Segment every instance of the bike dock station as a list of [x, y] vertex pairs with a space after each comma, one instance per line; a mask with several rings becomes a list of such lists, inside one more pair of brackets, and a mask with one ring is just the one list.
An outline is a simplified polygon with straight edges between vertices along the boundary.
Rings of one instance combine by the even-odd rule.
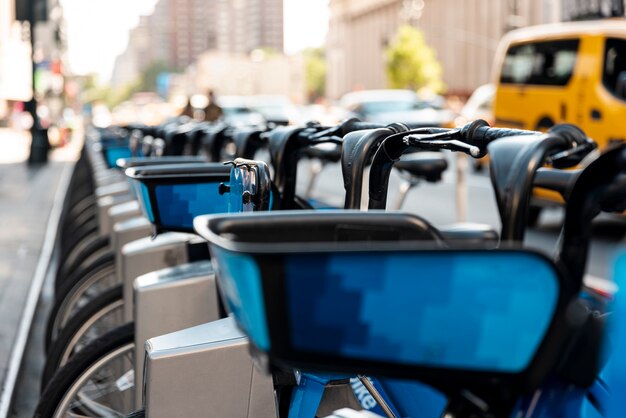
[[[205, 151], [199, 156], [184, 154], [199, 132], [189, 129], [193, 122], [176, 120], [157, 128], [137, 125], [88, 131], [79, 160], [49, 167], [56, 175], [45, 176], [57, 186], [41, 183], [50, 215], [40, 259], [22, 317], [41, 305], [31, 324], [19, 324], [31, 334], [28, 343], [15, 339], [25, 361], [15, 370], [16, 400], [27, 390], [41, 391], [36, 417], [79, 413], [97, 417], [115, 409], [116, 414], [161, 417], [176, 415], [197, 416], [208, 410], [216, 416], [356, 416], [375, 413], [379, 416], [413, 416], [418, 409], [435, 416], [444, 410], [472, 408], [472, 400], [457, 400], [450, 378], [481, 398], [495, 414], [526, 406], [505, 401], [511, 395], [526, 403], [528, 392], [518, 382], [538, 388], [554, 373], [567, 379], [565, 386], [550, 386], [557, 396], [573, 396], [571, 384], [592, 390], [600, 366], [576, 367], [576, 356], [597, 357], [608, 301], [617, 290], [610, 281], [583, 277], [604, 272], [580, 257], [590, 249], [585, 239], [598, 210], [582, 210], [590, 199], [602, 199], [605, 213], [621, 209], [618, 189], [597, 185], [612, 175], [619, 186], [621, 145], [602, 152], [584, 169], [564, 170], [595, 150], [595, 143], [571, 125], [556, 128], [549, 133], [492, 128], [480, 120], [456, 129], [407, 127], [401, 124], [379, 125], [349, 119], [337, 125], [217, 130], [207, 124], [200, 133], [205, 150], [215, 150], [214, 142], [221, 141], [219, 157]], [[410, 201], [426, 188], [442, 189], [450, 160], [446, 150], [491, 158], [492, 186], [481, 189], [493, 202], [491, 224], [459, 223], [437, 226], [401, 207], [416, 203], [428, 212], [425, 200]], [[533, 185], [556, 190], [578, 205], [566, 207], [562, 239], [546, 243], [557, 255], [523, 247], [520, 242], [537, 242], [537, 232], [525, 223]], [[321, 203], [329, 185], [324, 176], [343, 176], [344, 208]], [[499, 308], [480, 302], [487, 293], [494, 300], [506, 301], [506, 320], [491, 324], [491, 342], [479, 331]], [[448, 347], [434, 373], [429, 357], [418, 357], [420, 343]], [[487, 356], [467, 357], [459, 338], [479, 338]], [[500, 396], [481, 375], [470, 371], [476, 363], [506, 389]], [[296, 177], [316, 158], [329, 167], [309, 171], [319, 178]], [[555, 347], [570, 345], [573, 358], [557, 365]], [[415, 337], [409, 332], [416, 318], [427, 317], [439, 311]], [[45, 363], [33, 367], [35, 346], [45, 349]], [[502, 345], [524, 349], [512, 364]], [[452, 292], [444, 309], [430, 298]], [[350, 332], [355, 323], [377, 332], [371, 335]], [[436, 332], [438, 321], [449, 323], [454, 332]], [[471, 183], [481, 179], [469, 178], [470, 197], [482, 192]], [[254, 157], [263, 148], [271, 154], [267, 162]], [[400, 211], [385, 211], [388, 202], [399, 202]], [[466, 337], [460, 337], [460, 319], [470, 330]], [[567, 337], [570, 327], [580, 327], [578, 337]], [[588, 192], [600, 186], [606, 198]], [[310, 194], [308, 201], [298, 197], [300, 189]], [[22, 383], [33, 372], [35, 385]], [[448, 183], [449, 197], [455, 196], [454, 183]], [[556, 412], [566, 404], [544, 406]], [[43, 313], [41, 307], [48, 298], [53, 302]], [[569, 323], [573, 311], [582, 322]], [[231, 140], [234, 154], [224, 155]], [[470, 368], [460, 373], [458, 361]], [[542, 167], [548, 157], [554, 168]]]
[[[529, 0], [502, 3], [399, 0], [249, 0], [199, 6], [193, 1], [155, 0], [129, 31], [127, 50], [116, 58], [111, 88], [99, 85], [96, 75], [73, 74], [65, 66], [64, 0], [18, 0], [9, 8], [0, 0], [0, 64], [8, 46], [29, 43], [30, 95], [15, 96], [0, 65], [0, 126], [0, 153], [0, 418], [174, 418], [621, 418], [626, 416], [626, 197], [626, 142], [618, 122], [626, 117], [626, 13], [623, 1]], [[307, 19], [318, 23], [308, 11], [327, 11], [329, 27], [324, 47], [291, 55], [284, 51], [283, 21], [294, 15], [289, 2]], [[104, 22], [110, 7], [95, 1], [87, 7]], [[267, 42], [280, 34], [276, 52]], [[44, 42], [47, 29], [55, 42]]]

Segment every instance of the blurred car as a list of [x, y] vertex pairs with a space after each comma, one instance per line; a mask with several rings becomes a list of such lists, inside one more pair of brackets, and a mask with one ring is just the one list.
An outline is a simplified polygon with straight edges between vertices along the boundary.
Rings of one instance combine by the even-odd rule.
[[156, 93], [150, 92], [137, 92], [127, 101], [123, 102], [114, 108], [112, 112], [112, 122], [116, 124], [122, 124], [139, 123], [147, 125], [157, 125], [164, 122], [167, 119], [177, 114], [175, 106], [164, 101]]
[[277, 95], [255, 95], [248, 98], [249, 107], [253, 110], [261, 114], [267, 122], [269, 122], [280, 125], [287, 125], [296, 123], [299, 117], [297, 108], [292, 103], [287, 96]]
[[445, 108], [445, 99], [440, 96], [434, 96], [426, 100], [419, 97], [413, 90], [390, 89], [388, 90], [368, 90], [348, 93], [342, 97], [340, 104], [349, 112], [351, 117], [356, 117], [369, 122], [385, 124], [396, 122], [401, 122], [411, 127], [432, 126], [450, 126], [455, 118], [454, 113]]
[[228, 124], [234, 126], [253, 126], [264, 125], [266, 121], [262, 114], [249, 107], [247, 99], [243, 96], [218, 96], [217, 103], [223, 110], [223, 121]]
[[492, 84], [486, 84], [481, 86], [480, 86], [474, 91], [465, 104], [462, 109], [460, 115], [455, 122], [456, 126], [462, 126], [469, 122], [479, 119], [487, 121], [492, 127], [494, 122], [493, 104], [495, 93], [495, 86]]
[[495, 59], [493, 79], [496, 84], [494, 111], [498, 126], [545, 131], [558, 123], [571, 123], [578, 126], [602, 148], [615, 141], [626, 140], [622, 125], [626, 114], [626, 20], [621, 19], [587, 22], [570, 22], [529, 27], [509, 32], [501, 41]]
[[330, 126], [335, 125], [348, 118], [348, 112], [339, 106], [319, 104], [311, 104], [298, 107], [299, 113], [299, 117], [296, 124], [305, 124], [308, 122], [315, 121], [324, 126]]
[[[619, 18], [579, 22], [571, 22], [534, 26], [511, 31], [502, 38], [495, 57], [493, 79], [496, 86], [494, 105], [494, 115], [498, 126], [542, 131], [546, 131], [557, 123], [573, 123], [597, 142], [600, 149], [612, 143], [626, 140], [622, 124], [626, 116], [626, 20]], [[529, 224], [535, 223], [543, 207], [560, 206], [565, 202], [560, 194], [546, 189], [536, 188], [533, 195]]]
[[[495, 85], [491, 84], [486, 84], [476, 88], [463, 107], [460, 114], [455, 121], [456, 127], [462, 127], [467, 123], [479, 119], [484, 120], [494, 127], [495, 118], [493, 111], [493, 103], [495, 95]], [[472, 158], [472, 165], [475, 171], [481, 171], [488, 162], [488, 158], [484, 157], [478, 160]]]

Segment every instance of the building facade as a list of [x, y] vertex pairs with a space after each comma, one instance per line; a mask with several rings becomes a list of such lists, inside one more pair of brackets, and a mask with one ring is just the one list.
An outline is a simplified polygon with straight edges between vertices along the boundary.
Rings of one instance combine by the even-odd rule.
[[194, 63], [204, 51], [215, 51], [244, 54], [260, 48], [268, 48], [279, 52], [283, 51], [283, 0], [160, 0], [156, 3], [153, 15], [141, 17], [138, 26], [130, 31], [127, 50], [119, 56], [115, 66], [112, 84], [116, 85], [137, 77], [143, 69], [155, 62], [163, 62], [172, 68], [181, 70]]
[[331, 10], [327, 43], [328, 70], [327, 93], [330, 98], [337, 98], [350, 91], [357, 89], [386, 88], [384, 51], [401, 24], [409, 22], [423, 31], [429, 45], [434, 48], [443, 68], [443, 77], [449, 93], [466, 95], [480, 85], [490, 81], [493, 60], [499, 40], [506, 31], [512, 28], [558, 21], [560, 16], [559, 0], [378, 0], [330, 0]]
[[6, 100], [16, 100], [25, 101], [29, 100], [32, 93], [31, 86], [32, 72], [31, 61], [32, 55], [26, 32], [20, 23], [15, 20], [15, 0], [0, 0], [0, 119], [6, 118], [9, 111]]
[[287, 96], [294, 102], [298, 103], [303, 102], [306, 90], [304, 57], [300, 55], [287, 56], [280, 54], [259, 55], [256, 59], [251, 59], [251, 55], [217, 51], [209, 51], [200, 55], [195, 65], [179, 78], [179, 94], [189, 95], [198, 92], [204, 93], [209, 90], [214, 90], [220, 95], [280, 95]]
[[205, 7], [211, 8], [204, 25], [209, 28], [209, 44], [206, 50], [234, 53], [247, 53], [260, 48], [267, 48], [279, 52], [283, 52], [283, 0], [213, 0], [205, 3]]

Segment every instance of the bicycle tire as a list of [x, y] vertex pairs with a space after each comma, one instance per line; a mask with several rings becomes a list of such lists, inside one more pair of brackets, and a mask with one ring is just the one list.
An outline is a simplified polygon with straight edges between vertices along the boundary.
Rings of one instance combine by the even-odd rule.
[[[55, 292], [55, 301], [48, 317], [44, 342], [46, 351], [47, 352], [53, 339], [61, 331], [62, 327], [69, 319], [68, 315], [72, 304], [67, 300], [71, 297], [75, 297], [77, 292], [96, 275], [104, 275], [105, 278], [110, 273], [115, 274], [115, 258], [113, 254], [109, 253], [102, 257], [86, 268], [73, 274], [66, 282], [62, 284], [57, 292]], [[59, 320], [65, 316], [66, 321]]]
[[73, 272], [85, 267], [107, 252], [110, 252], [110, 239], [106, 236], [100, 236], [88, 242], [85, 246], [77, 247], [76, 250], [66, 256], [66, 257], [60, 265], [57, 271], [55, 281], [60, 283]]
[[61, 225], [61, 230], [66, 230], [74, 223], [74, 219], [86, 211], [91, 211], [95, 214], [96, 206], [96, 200], [94, 196], [90, 195], [83, 198], [77, 202], [73, 205], [68, 207], [65, 217]]
[[71, 221], [67, 222], [61, 230], [62, 235], [60, 236], [64, 239], [72, 236], [73, 233], [80, 230], [81, 227], [88, 222], [96, 220], [97, 214], [97, 208], [95, 204], [89, 208], [84, 209], [83, 211], [77, 214], [71, 214]]
[[91, 224], [99, 224], [97, 210], [94, 206], [94, 210], [87, 210], [73, 218], [72, 222], [65, 226], [62, 232], [61, 238], [65, 240], [70, 240], [77, 235], [88, 226], [91, 226]]
[[80, 229], [72, 233], [72, 234], [67, 241], [61, 243], [61, 248], [60, 259], [64, 260], [66, 256], [70, 253], [75, 246], [81, 243], [84, 239], [89, 239], [94, 236], [100, 235], [100, 231], [98, 222], [94, 219], [86, 224], [82, 225]]
[[132, 345], [131, 351], [134, 351], [134, 322], [130, 322], [115, 329], [92, 342], [77, 354], [56, 373], [50, 381], [40, 398], [34, 414], [34, 418], [47, 418], [54, 417], [58, 408], [79, 379], [101, 360], [122, 347]]
[[83, 184], [68, 191], [68, 197], [67, 201], [68, 208], [71, 208], [78, 204], [79, 202], [87, 197], [93, 196], [94, 190], [92, 185], [87, 184]]
[[[43, 392], [47, 384], [52, 378], [57, 370], [67, 362], [64, 358], [68, 353], [68, 349], [72, 350], [74, 348], [68, 346], [76, 339], [80, 337], [79, 333], [85, 333], [84, 325], [95, 321], [119, 306], [123, 306], [123, 286], [120, 284], [108, 290], [97, 297], [73, 316], [50, 346], [46, 358], [41, 380], [41, 391]], [[70, 354], [70, 359], [80, 351], [80, 350]], [[122, 325], [120, 322], [117, 326]]]
[[[73, 259], [82, 252], [95, 241], [99, 239], [101, 236], [97, 230], [93, 230], [91, 234], [87, 236], [81, 241], [76, 244], [59, 262], [63, 265], [70, 257]], [[62, 286], [66, 279], [76, 275], [80, 268], [87, 268], [88, 265], [81, 262], [82, 266], [78, 266], [75, 270], [67, 272], [70, 274], [63, 275], [55, 274], [54, 281], [54, 290], [56, 294]], [[95, 262], [95, 258], [93, 261], [89, 262], [89, 264]]]

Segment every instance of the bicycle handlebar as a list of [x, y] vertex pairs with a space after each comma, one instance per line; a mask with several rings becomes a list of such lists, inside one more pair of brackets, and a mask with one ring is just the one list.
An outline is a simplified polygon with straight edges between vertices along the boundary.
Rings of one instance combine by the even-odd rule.
[[417, 133], [409, 134], [404, 137], [405, 147], [414, 147], [427, 150], [438, 150], [447, 149], [453, 151], [463, 152], [470, 155], [475, 158], [479, 158], [487, 155], [487, 145], [496, 140], [507, 137], [518, 136], [534, 136], [541, 135], [541, 132], [515, 129], [501, 128], [492, 128], [483, 120], [477, 120], [466, 125], [462, 128], [444, 130], [437, 132]]
[[[478, 158], [487, 155], [487, 146], [492, 142], [499, 139], [516, 136], [536, 136], [543, 135], [542, 132], [526, 130], [503, 128], [492, 128], [483, 120], [476, 120], [459, 129], [442, 130], [434, 132], [430, 130], [425, 133], [414, 131], [405, 135], [403, 139], [405, 143], [400, 149], [405, 150], [409, 147], [413, 147], [426, 150], [440, 150], [445, 149], [467, 153], [473, 157]], [[579, 158], [595, 148], [597, 144], [585, 136], [583, 131], [572, 125], [558, 125], [547, 133], [559, 136], [572, 144], [573, 148], [551, 158], [550, 162], [559, 167], [568, 167], [576, 164]]]
[[385, 125], [373, 123], [363, 122], [356, 118], [350, 118], [333, 127], [324, 127], [312, 125], [301, 133], [301, 137], [305, 138], [311, 142], [318, 141], [323, 141], [327, 138], [332, 138], [334, 139], [341, 138], [350, 133], [355, 131], [376, 129], [385, 127]]
[[344, 136], [351, 132], [362, 130], [367, 130], [383, 128], [387, 125], [376, 123], [362, 122], [355, 118], [351, 118], [343, 121], [339, 126], [341, 131], [341, 136]]
[[[373, 160], [370, 173], [370, 208], [381, 209], [385, 207], [388, 180], [393, 164], [405, 153], [412, 150], [428, 150], [439, 151], [445, 149], [466, 153], [475, 158], [487, 155], [487, 145], [492, 142], [506, 137], [523, 136], [531, 136], [538, 137], [545, 134], [540, 132], [514, 129], [492, 128], [484, 120], [477, 120], [466, 125], [462, 128], [452, 129], [442, 129], [424, 128], [389, 136], [381, 145]], [[548, 133], [548, 137], [559, 138], [562, 144], [570, 144], [570, 150], [562, 147], [557, 151], [561, 153], [551, 157], [550, 162], [556, 167], [566, 167], [574, 165], [585, 155], [596, 147], [595, 143], [589, 139], [581, 130], [571, 125], [556, 126]]]
[[541, 132], [535, 131], [524, 130], [504, 128], [492, 128], [483, 120], [477, 120], [464, 126], [460, 131], [460, 140], [476, 147], [483, 149], [492, 141], [506, 137], [532, 135], [541, 135]]

